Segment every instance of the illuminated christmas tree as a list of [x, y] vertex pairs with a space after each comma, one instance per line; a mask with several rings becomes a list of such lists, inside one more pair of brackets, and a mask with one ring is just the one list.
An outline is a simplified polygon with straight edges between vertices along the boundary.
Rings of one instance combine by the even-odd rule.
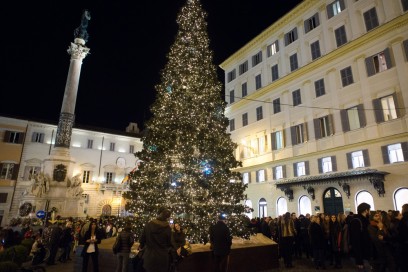
[[246, 185], [241, 182], [240, 174], [231, 170], [241, 165], [233, 155], [236, 146], [227, 132], [228, 120], [224, 115], [225, 103], [221, 98], [222, 85], [217, 78], [216, 67], [213, 63], [212, 52], [209, 48], [209, 40], [207, 32], [206, 14], [202, 8], [199, 0], [188, 0], [178, 15], [177, 20], [179, 27], [175, 42], [171, 47], [167, 57], [168, 61], [161, 74], [161, 83], [156, 86], [157, 95], [156, 100], [151, 109], [153, 116], [147, 124], [147, 134], [143, 138], [144, 149], [135, 155], [143, 162], [137, 171], [132, 174], [131, 191], [124, 194], [127, 201], [126, 209], [135, 215], [135, 228], [140, 230], [145, 223], [155, 217], [159, 207], [166, 206], [172, 210], [174, 220], [180, 222], [187, 231], [187, 238], [193, 243], [202, 243], [208, 241], [208, 232], [210, 225], [215, 223], [219, 214], [224, 214], [228, 220], [233, 235], [249, 239], [249, 230], [245, 227], [249, 219], [243, 214], [246, 210], [244, 205]]

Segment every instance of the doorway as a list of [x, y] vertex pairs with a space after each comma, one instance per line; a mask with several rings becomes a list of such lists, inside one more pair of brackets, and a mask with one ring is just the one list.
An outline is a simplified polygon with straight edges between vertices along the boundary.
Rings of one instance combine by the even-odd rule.
[[323, 195], [323, 209], [325, 214], [334, 215], [344, 212], [343, 203], [342, 197], [340, 192], [335, 188], [331, 187], [326, 190]]

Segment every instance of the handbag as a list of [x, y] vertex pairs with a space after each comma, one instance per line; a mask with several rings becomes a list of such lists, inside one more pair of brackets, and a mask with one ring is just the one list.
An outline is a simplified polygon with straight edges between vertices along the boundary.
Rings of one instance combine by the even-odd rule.
[[119, 251], [121, 246], [121, 242], [120, 235], [118, 235], [113, 245], [112, 249], [114, 254], [117, 254]]

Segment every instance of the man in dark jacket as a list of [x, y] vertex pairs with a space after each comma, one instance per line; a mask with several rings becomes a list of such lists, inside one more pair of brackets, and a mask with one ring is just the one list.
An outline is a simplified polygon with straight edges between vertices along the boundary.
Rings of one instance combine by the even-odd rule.
[[231, 248], [232, 243], [232, 239], [229, 228], [226, 224], [226, 219], [224, 215], [220, 215], [216, 224], [210, 227], [210, 239], [211, 247], [213, 251], [214, 261], [214, 272], [223, 272], [227, 271], [228, 267], [228, 259]]
[[355, 259], [355, 263], [358, 269], [361, 270], [368, 269], [367, 271], [371, 270], [368, 263], [364, 263], [364, 260], [368, 261], [371, 259], [372, 249], [372, 243], [368, 231], [370, 207], [370, 205], [364, 202], [358, 205], [357, 210], [358, 214], [350, 221], [350, 240], [352, 255]]
[[157, 218], [151, 221], [145, 226], [144, 230], [140, 239], [140, 248], [144, 249], [143, 262], [143, 268], [148, 272], [167, 272], [171, 264], [170, 254], [171, 250], [177, 250], [173, 247], [171, 239], [172, 235], [170, 226], [168, 221], [170, 217], [171, 213], [168, 209], [164, 208], [160, 208]]
[[127, 272], [128, 270], [129, 257], [131, 250], [132, 247], [134, 243], [133, 233], [131, 232], [131, 228], [132, 228], [130, 223], [126, 223], [126, 224], [123, 230], [118, 235], [116, 239], [117, 239], [120, 246], [119, 245], [119, 250], [117, 254], [117, 263], [116, 272]]
[[49, 239], [48, 246], [50, 253], [47, 263], [49, 265], [54, 265], [56, 256], [59, 246], [60, 237], [62, 234], [62, 229], [58, 224], [54, 223], [48, 227], [49, 229], [50, 235]]

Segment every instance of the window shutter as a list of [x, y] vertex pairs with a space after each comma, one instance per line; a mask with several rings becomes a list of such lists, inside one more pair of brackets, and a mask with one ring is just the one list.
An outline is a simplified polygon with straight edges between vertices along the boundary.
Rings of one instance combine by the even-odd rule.
[[357, 107], [360, 124], [360, 127], [365, 127], [366, 125], [366, 121], [364, 109], [363, 104], [359, 104]]
[[400, 92], [398, 93], [394, 93], [393, 96], [395, 106], [397, 114], [397, 117], [400, 117], [405, 115], [405, 109], [402, 104], [403, 99]]
[[295, 177], [299, 176], [297, 174], [297, 163], [293, 163], [293, 169], [294, 177]]
[[278, 53], [279, 49], [279, 40], [276, 40], [275, 45], [276, 43], [276, 50]]
[[381, 147], [383, 160], [384, 164], [390, 164], [388, 152], [388, 148], [387, 146], [383, 146]]
[[35, 142], [37, 133], [35, 131], [34, 133], [33, 131], [32, 136], [31, 142]]
[[319, 174], [323, 173], [322, 160], [320, 157], [318, 160], [318, 168]]
[[251, 183], [251, 172], [248, 172], [248, 183]]
[[275, 170], [276, 172], [276, 167], [272, 167], [272, 174], [273, 180], [276, 180], [276, 173]]
[[344, 0], [339, 0], [341, 10], [344, 10], [345, 9], [345, 5]]
[[306, 175], [310, 175], [310, 172], [309, 161], [305, 161], [305, 173]]
[[334, 128], [333, 117], [331, 113], [329, 116], [328, 114], [329, 128], [329, 135], [334, 135]]
[[256, 182], [259, 183], [259, 171], [260, 170], [256, 171]]
[[375, 74], [376, 73], [375, 71], [374, 64], [372, 60], [372, 56], [367, 58], [366, 57], [365, 62], [367, 72], [367, 76], [369, 77]]
[[309, 20], [310, 19], [304, 21], [304, 27], [305, 33], [309, 32], [310, 30], [309, 24]]
[[17, 180], [18, 176], [19, 168], [19, 164], [14, 164], [12, 176], [12, 180]]
[[384, 117], [380, 99], [375, 99], [371, 102], [373, 102], [374, 111], [376, 122], [379, 123], [384, 122]]
[[3, 168], [4, 163], [0, 163], [0, 174], [1, 176], [1, 172]]
[[349, 152], [350, 153], [346, 153], [346, 156], [348, 169], [353, 169], [352, 160], [351, 153]]
[[332, 4], [330, 4], [326, 6], [327, 16], [328, 14], [328, 19], [332, 18], [334, 15], [332, 7]]
[[383, 51], [384, 53], [385, 59], [386, 61], [387, 69], [389, 69], [393, 67], [390, 51], [390, 50], [391, 49], [387, 48]]
[[306, 123], [302, 124], [302, 126], [303, 130], [302, 130], [304, 142], [307, 142], [308, 140], [308, 134], [307, 127], [307, 123]]
[[320, 121], [318, 118], [313, 120], [314, 124], [315, 137], [316, 139], [320, 139], [321, 137], [320, 122]]
[[368, 149], [363, 149], [365, 150], [362, 150], [364, 162], [364, 166], [367, 167], [371, 166], [370, 165], [370, 161], [369, 156]]
[[320, 25], [319, 17], [319, 13], [317, 12], [314, 16], [316, 24], [316, 27]]
[[18, 142], [19, 144], [23, 143], [25, 137], [25, 133], [21, 133], [23, 132], [19, 133]]
[[10, 140], [10, 136], [11, 132], [9, 131], [5, 131], [4, 140], [4, 142], [9, 142]]
[[347, 110], [343, 109], [341, 110], [340, 111], [341, 120], [343, 132], [351, 131], [350, 130], [349, 121], [348, 119]]
[[272, 146], [272, 150], [276, 150], [276, 132], [272, 133], [271, 134], [271, 140]]
[[287, 177], [286, 172], [286, 165], [282, 165], [282, 171], [283, 175], [282, 173], [283, 178], [286, 178]]
[[336, 156], [331, 156], [332, 170], [333, 172], [337, 171], [337, 163]]
[[294, 36], [294, 40], [297, 40], [298, 39], [297, 28], [296, 26], [293, 30]]
[[287, 46], [289, 42], [288, 38], [288, 34], [290, 33], [286, 33], [284, 37], [285, 41], [285, 46]]
[[293, 126], [290, 128], [291, 132], [291, 139], [292, 145], [296, 145], [297, 144], [296, 137], [296, 128], [297, 127]]
[[401, 145], [402, 150], [404, 158], [404, 161], [408, 161], [408, 142], [402, 142]]
[[286, 139], [285, 141], [286, 133], [284, 129], [282, 131], [282, 148], [286, 147]]
[[408, 62], [408, 40], [404, 40], [406, 41], [403, 41], [403, 48], [405, 53], [405, 57]]

